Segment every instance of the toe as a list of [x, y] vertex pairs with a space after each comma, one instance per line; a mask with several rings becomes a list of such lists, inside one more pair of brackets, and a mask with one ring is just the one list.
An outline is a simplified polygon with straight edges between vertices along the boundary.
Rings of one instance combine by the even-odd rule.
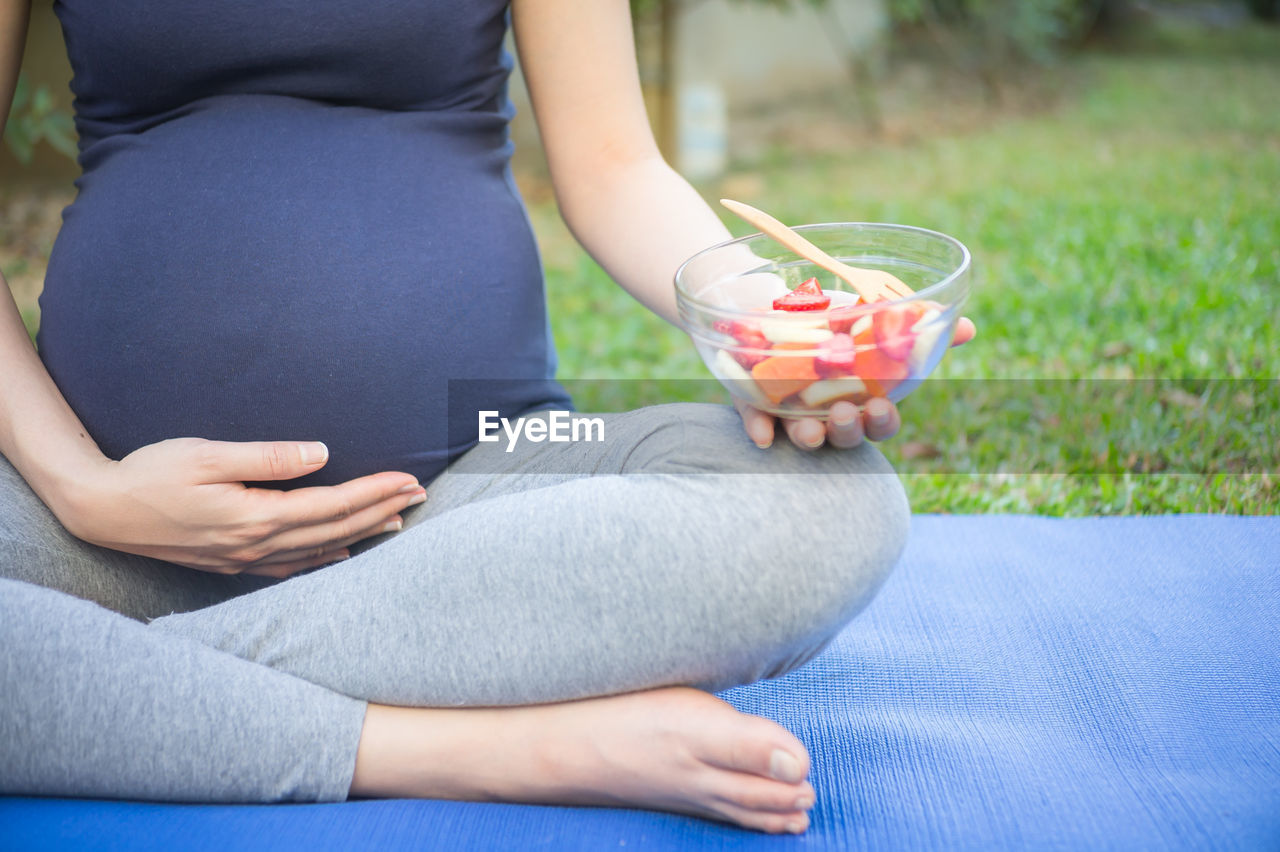
[[770, 780], [754, 775], [714, 769], [711, 776], [705, 783], [704, 794], [717, 801], [755, 812], [790, 814], [806, 811], [814, 806], [815, 796], [813, 788], [808, 782], [789, 784]]
[[742, 716], [739, 724], [727, 730], [721, 727], [718, 736], [709, 739], [704, 745], [700, 756], [707, 763], [725, 769], [760, 776], [789, 784], [798, 784], [808, 776], [810, 765], [808, 752], [800, 741], [785, 729], [775, 723], [758, 717]]
[[730, 804], [724, 804], [716, 809], [720, 818], [743, 827], [772, 834], [800, 834], [807, 830], [810, 823], [808, 814], [804, 812], [777, 813], [747, 810]]

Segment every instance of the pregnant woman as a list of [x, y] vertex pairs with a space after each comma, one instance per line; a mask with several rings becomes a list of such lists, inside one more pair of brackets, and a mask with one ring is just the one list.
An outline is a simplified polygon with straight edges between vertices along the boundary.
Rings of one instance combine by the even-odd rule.
[[[790, 421], [773, 447], [774, 420], [752, 409], [680, 404], [605, 416], [606, 442], [550, 445], [510, 456], [453, 428], [487, 408], [511, 418], [570, 405], [555, 373], [538, 253], [509, 169], [506, 31], [510, 17], [564, 218], [578, 239], [623, 287], [660, 316], [675, 319], [672, 273], [684, 258], [729, 236], [714, 214], [657, 154], [641, 103], [626, 1], [554, 0], [312, 0], [167, 5], [156, 0], [60, 0], [56, 6], [72, 61], [83, 174], [49, 262], [37, 355], [10, 300], [0, 310], [0, 766], [0, 792], [196, 801], [340, 800], [350, 796], [413, 796], [642, 806], [697, 814], [771, 832], [803, 832], [814, 798], [803, 744], [772, 722], [740, 714], [708, 692], [789, 671], [809, 659], [870, 599], [901, 551], [909, 514], [899, 483], [880, 454], [861, 439], [891, 436], [899, 417], [888, 401], [834, 407], [831, 422]], [[0, 115], [8, 114], [30, 0], [0, 0]]]

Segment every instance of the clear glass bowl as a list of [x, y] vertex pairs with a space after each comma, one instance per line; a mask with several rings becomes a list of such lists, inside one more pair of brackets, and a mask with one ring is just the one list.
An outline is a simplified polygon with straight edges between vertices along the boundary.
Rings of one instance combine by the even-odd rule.
[[[825, 418], [832, 403], [845, 398], [859, 404], [876, 395], [898, 402], [918, 386], [939, 363], [950, 344], [970, 285], [970, 253], [962, 243], [944, 234], [910, 226], [874, 223], [832, 223], [801, 226], [794, 229], [832, 256], [850, 265], [890, 272], [917, 292], [909, 298], [867, 304], [844, 282], [760, 233], [716, 245], [691, 257], [676, 271], [675, 284], [680, 319], [708, 368], [734, 396], [773, 414]], [[773, 309], [772, 301], [814, 276], [832, 301], [825, 310], [788, 312]]]

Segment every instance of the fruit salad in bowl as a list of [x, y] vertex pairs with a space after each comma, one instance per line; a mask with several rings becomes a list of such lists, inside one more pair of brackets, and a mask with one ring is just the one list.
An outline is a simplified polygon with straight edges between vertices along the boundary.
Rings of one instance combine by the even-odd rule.
[[680, 319], [709, 369], [733, 396], [759, 409], [780, 416], [825, 418], [831, 405], [844, 399], [860, 405], [877, 396], [898, 402], [919, 385], [939, 363], [951, 341], [970, 285], [970, 254], [963, 244], [944, 234], [910, 226], [869, 223], [839, 223], [802, 226], [794, 229], [833, 257], [852, 266], [889, 273], [915, 292], [907, 297], [865, 301], [844, 282], [760, 233], [710, 247], [689, 259], [677, 271], [675, 282]]

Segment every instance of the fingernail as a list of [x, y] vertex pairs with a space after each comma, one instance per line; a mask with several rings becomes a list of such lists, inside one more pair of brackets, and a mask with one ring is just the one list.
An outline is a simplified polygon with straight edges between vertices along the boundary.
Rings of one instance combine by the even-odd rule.
[[410, 499], [407, 505], [411, 506], [423, 503], [426, 499], [425, 491], [421, 491]]
[[843, 427], [851, 425], [856, 418], [856, 414], [845, 413], [840, 415], [832, 415], [831, 422], [838, 427]]
[[398, 490], [397, 494], [405, 494], [413, 492], [422, 488], [422, 486], [416, 482], [404, 486]]
[[797, 834], [803, 833], [804, 829], [804, 823], [797, 821], [787, 822], [786, 829], [788, 833]]
[[339, 562], [350, 558], [350, 552], [346, 550], [342, 550], [334, 553], [331, 557], [333, 562]]
[[878, 426], [885, 425], [890, 418], [891, 410], [887, 402], [880, 400], [873, 400], [867, 404], [867, 412], [870, 424]]
[[329, 454], [327, 447], [324, 443], [318, 442], [298, 444], [301, 460], [304, 465], [318, 465], [326, 462]]
[[771, 445], [773, 441], [772, 437], [768, 435], [762, 430], [757, 430], [752, 437], [758, 448], [763, 449], [768, 449]]
[[382, 533], [401, 531], [403, 524], [402, 520], [396, 520], [387, 523], [382, 529]]
[[770, 761], [770, 774], [774, 779], [788, 783], [798, 783], [804, 779], [803, 769], [799, 760], [787, 751], [780, 749], [775, 749], [772, 753]]
[[808, 810], [813, 806], [814, 802], [813, 798], [806, 796], [801, 796], [795, 801], [794, 808], [796, 810]]
[[815, 449], [823, 444], [824, 440], [824, 436], [818, 436], [816, 439], [803, 442], [804, 446], [810, 449]]

